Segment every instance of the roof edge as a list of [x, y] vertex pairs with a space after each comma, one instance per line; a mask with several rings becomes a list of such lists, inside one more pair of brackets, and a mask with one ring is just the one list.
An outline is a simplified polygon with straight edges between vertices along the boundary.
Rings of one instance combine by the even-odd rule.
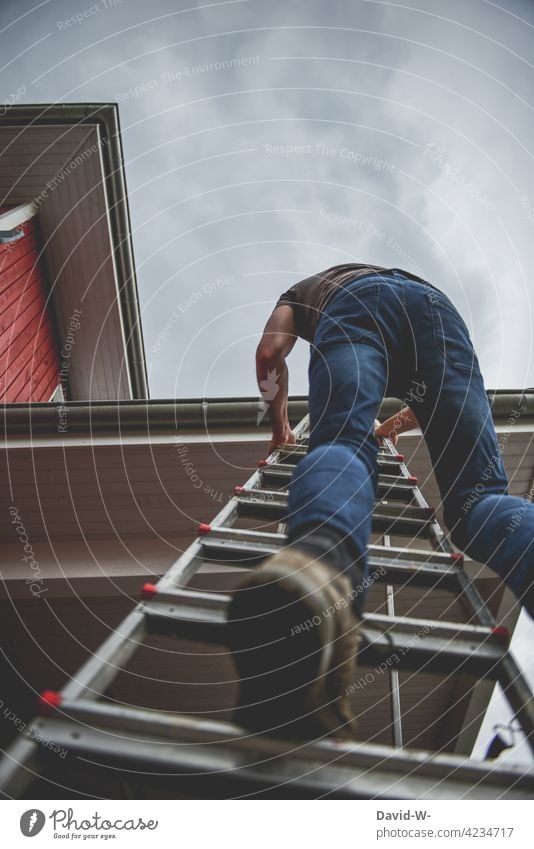
[[0, 117], [0, 125], [83, 123], [99, 125], [102, 142], [100, 146], [103, 164], [114, 256], [118, 281], [118, 300], [124, 331], [131, 392], [134, 399], [149, 399], [148, 379], [140, 314], [138, 290], [135, 269], [121, 135], [117, 102], [87, 103], [81, 102], [60, 104], [15, 104]]
[[[249, 430], [258, 426], [258, 397], [237, 398], [171, 399], [104, 401], [54, 403], [27, 403], [4, 405], [0, 413], [4, 437], [47, 433], [52, 434], [107, 432], [143, 431], [156, 432], [181, 428], [201, 432], [219, 430]], [[487, 390], [494, 420], [500, 423], [513, 418], [514, 424], [519, 417], [534, 422], [534, 389], [522, 390]], [[294, 425], [308, 413], [308, 396], [294, 396], [289, 399], [288, 408], [290, 421]], [[394, 414], [401, 408], [401, 402], [394, 398], [385, 398], [381, 406], [379, 415], [382, 420]], [[260, 429], [264, 431], [269, 422], [265, 419]]]

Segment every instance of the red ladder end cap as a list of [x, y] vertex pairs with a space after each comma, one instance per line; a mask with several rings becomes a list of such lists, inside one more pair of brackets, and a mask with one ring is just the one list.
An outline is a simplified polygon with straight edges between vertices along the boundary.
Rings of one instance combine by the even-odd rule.
[[245, 492], [245, 487], [241, 485], [238, 485], [234, 487], [234, 493], [235, 495], [239, 495]]
[[508, 645], [510, 641], [510, 633], [508, 629], [504, 626], [496, 626], [491, 629], [492, 635], [495, 638], [501, 643], [505, 645]]
[[141, 595], [142, 593], [142, 598], [148, 600], [152, 598], [157, 592], [157, 588], [155, 584], [151, 583], [145, 583], [142, 588]]
[[200, 523], [198, 527], [198, 533], [201, 535], [205, 535], [210, 533], [211, 531], [211, 525], [209, 524], [204, 523]]
[[62, 701], [62, 697], [59, 692], [51, 690], [44, 690], [39, 697], [39, 704], [42, 711], [46, 712], [59, 707]]
[[400, 462], [404, 462], [405, 456], [405, 455], [398, 453], [394, 459], [395, 461]]
[[409, 476], [407, 479], [409, 483], [415, 484], [419, 481], [418, 480], [417, 476]]
[[260, 467], [264, 467], [268, 465], [268, 461], [265, 459], [263, 459], [259, 461], [258, 466]]
[[464, 566], [464, 557], [463, 553], [459, 552], [453, 552], [451, 553], [450, 554], [450, 559], [455, 562], [458, 566]]

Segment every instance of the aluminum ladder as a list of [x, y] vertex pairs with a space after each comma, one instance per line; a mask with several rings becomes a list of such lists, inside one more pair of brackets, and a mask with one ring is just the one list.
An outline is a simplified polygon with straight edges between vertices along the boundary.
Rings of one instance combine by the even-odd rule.
[[[6, 797], [20, 798], [37, 775], [61, 775], [61, 766], [51, 753], [54, 745], [68, 751], [71, 764], [96, 764], [117, 770], [139, 786], [164, 787], [170, 794], [218, 798], [250, 797], [399, 799], [534, 798], [534, 770], [402, 747], [396, 670], [390, 673], [394, 746], [324, 739], [306, 744], [254, 735], [229, 722], [193, 718], [178, 711], [173, 714], [105, 702], [105, 692], [150, 633], [225, 645], [229, 596], [187, 586], [203, 564], [213, 562], [252, 568], [284, 544], [288, 485], [295, 465], [307, 451], [308, 416], [295, 427], [297, 444], [276, 449], [243, 486], [237, 486], [232, 497], [209, 525], [201, 523], [195, 540], [159, 581], [142, 587], [142, 600], [60, 692], [46, 691], [40, 696], [40, 712], [19, 740], [10, 746], [0, 764], [0, 789]], [[391, 442], [385, 439], [379, 451], [378, 497], [373, 514], [373, 531], [382, 535], [382, 544], [369, 544], [369, 565], [386, 585], [388, 615], [365, 614], [357, 667], [384, 662], [395, 652], [401, 668], [454, 675], [458, 671], [498, 681], [534, 752], [534, 706], [531, 692], [508, 647], [508, 635], [495, 621], [463, 567], [463, 555], [453, 551], [413, 477]], [[457, 594], [475, 624], [461, 625], [452, 622], [427, 620], [395, 616], [391, 603], [393, 586], [408, 583], [431, 590], [439, 586]], [[279, 522], [276, 534], [234, 528], [237, 518], [247, 516]], [[391, 533], [429, 539], [430, 550], [390, 546]], [[414, 633], [427, 633], [414, 643]]]

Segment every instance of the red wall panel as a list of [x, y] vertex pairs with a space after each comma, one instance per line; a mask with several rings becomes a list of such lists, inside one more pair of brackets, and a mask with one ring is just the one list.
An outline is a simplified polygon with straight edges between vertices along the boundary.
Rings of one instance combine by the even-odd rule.
[[37, 220], [34, 216], [22, 225], [24, 236], [11, 244], [0, 244], [0, 401], [7, 403], [26, 401], [48, 401], [57, 384], [60, 365], [58, 349], [50, 303], [47, 299], [49, 289], [44, 262], [39, 256], [42, 246]]

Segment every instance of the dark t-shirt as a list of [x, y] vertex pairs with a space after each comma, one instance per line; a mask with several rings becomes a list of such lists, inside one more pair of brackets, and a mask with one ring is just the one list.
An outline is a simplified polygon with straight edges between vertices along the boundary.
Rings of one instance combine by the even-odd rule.
[[345, 264], [332, 267], [318, 274], [298, 282], [281, 295], [275, 306], [288, 305], [293, 308], [295, 324], [298, 336], [312, 343], [319, 319], [327, 303], [340, 287], [359, 278], [375, 274], [379, 276], [392, 273], [393, 271], [400, 272], [410, 279], [425, 283], [421, 278], [400, 269], [387, 269], [379, 266], [360, 264]]

